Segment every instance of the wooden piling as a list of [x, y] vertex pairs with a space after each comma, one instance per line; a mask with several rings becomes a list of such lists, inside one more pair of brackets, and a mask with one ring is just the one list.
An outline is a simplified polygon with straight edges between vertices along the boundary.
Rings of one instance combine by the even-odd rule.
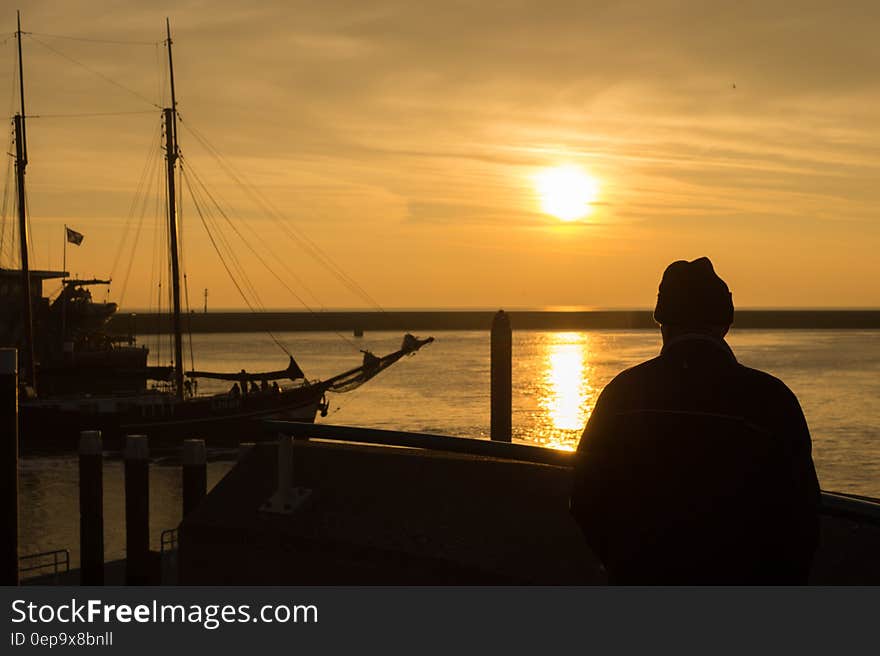
[[509, 317], [503, 310], [499, 310], [494, 317], [491, 329], [491, 361], [490, 366], [491, 388], [491, 424], [490, 435], [492, 440], [496, 441], [511, 442], [512, 436], [512, 331]]
[[2, 536], [0, 536], [0, 585], [15, 586], [19, 584], [18, 535], [19, 503], [18, 474], [19, 445], [18, 392], [18, 374], [17, 349], [0, 348], [0, 440], [2, 444], [0, 448], [0, 515], [3, 523]]
[[101, 431], [81, 431], [79, 443], [79, 492], [80, 514], [80, 585], [104, 585], [104, 577], [103, 462]]
[[148, 585], [151, 581], [151, 576], [149, 540], [149, 457], [148, 438], [144, 435], [127, 435], [124, 449], [125, 485], [126, 561], [126, 585]]
[[207, 470], [205, 441], [201, 439], [190, 439], [183, 442], [182, 462], [183, 517], [187, 516], [196, 508], [207, 493]]

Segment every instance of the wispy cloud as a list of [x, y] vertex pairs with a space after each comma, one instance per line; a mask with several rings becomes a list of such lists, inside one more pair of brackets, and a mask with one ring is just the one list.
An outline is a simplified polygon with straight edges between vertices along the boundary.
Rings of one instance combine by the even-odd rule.
[[[242, 220], [260, 221], [261, 216], [184, 127], [191, 124], [273, 199], [286, 215], [349, 264], [389, 306], [414, 304], [495, 305], [509, 298], [521, 305], [636, 305], [669, 259], [711, 251], [746, 283], [737, 296], [750, 305], [844, 303], [832, 289], [857, 276], [880, 277], [880, 266], [852, 256], [880, 246], [879, 191], [880, 143], [875, 117], [880, 94], [877, 3], [748, 2], [723, 5], [692, 0], [636, 2], [280, 2], [185, 1], [156, 6], [130, 0], [74, 6], [35, 0], [25, 9], [24, 28], [37, 34], [25, 40], [29, 111], [46, 115], [147, 110], [168, 103], [163, 41], [165, 15], [172, 19], [184, 154]], [[158, 118], [146, 115], [32, 120], [30, 198], [37, 237], [44, 242], [63, 221], [100, 222], [101, 236], [90, 240], [90, 266], [109, 268]], [[538, 169], [563, 162], [577, 163], [601, 181], [601, 197], [585, 227], [555, 230], [554, 220], [540, 215], [530, 176]], [[14, 111], [14, 40], [0, 46], [0, 91], [8, 89], [8, 112]], [[822, 261], [828, 283], [813, 284], [814, 302], [804, 302], [794, 271]], [[396, 281], [409, 278], [414, 259], [421, 274], [440, 281], [430, 302]], [[788, 257], [759, 284], [749, 272], [757, 256], [769, 261], [780, 248]], [[863, 284], [845, 304], [880, 305], [879, 288]], [[509, 276], [486, 272], [518, 270], [527, 251], [529, 281], [512, 290]], [[189, 267], [219, 273], [208, 252], [194, 252]], [[235, 304], [231, 290], [211, 279], [219, 303]], [[156, 43], [126, 46], [48, 36]], [[334, 289], [327, 305], [353, 303]], [[146, 283], [131, 294], [137, 304], [150, 292]], [[609, 284], [582, 285], [584, 278], [605, 278]], [[47, 265], [53, 253], [36, 251]], [[278, 249], [290, 248], [277, 233]]]

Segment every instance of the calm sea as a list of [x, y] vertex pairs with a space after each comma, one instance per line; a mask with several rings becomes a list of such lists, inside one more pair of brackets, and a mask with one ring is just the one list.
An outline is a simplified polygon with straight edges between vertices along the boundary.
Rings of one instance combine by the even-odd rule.
[[[784, 380], [800, 400], [811, 429], [814, 457], [823, 489], [880, 497], [880, 331], [742, 330], [728, 337], [740, 362], [769, 372]], [[436, 341], [352, 393], [332, 396], [330, 413], [324, 422], [471, 437], [489, 436], [489, 337], [487, 332], [437, 332]], [[524, 331], [514, 332], [513, 403], [514, 438], [530, 443], [573, 449], [602, 387], [619, 371], [656, 355], [661, 345], [658, 331], [605, 330], [574, 332]], [[69, 548], [74, 565], [78, 560], [78, 508], [76, 459], [68, 457], [27, 458], [22, 464], [21, 554]], [[330, 333], [288, 333], [276, 335], [294, 354], [309, 378], [324, 378], [359, 364], [361, 348], [381, 354], [398, 349], [401, 334], [375, 333], [358, 338]], [[288, 358], [266, 334], [200, 334], [192, 336], [195, 364], [198, 369], [224, 371], [280, 369]], [[151, 473], [151, 529], [156, 547], [162, 530], [176, 526], [180, 518], [180, 469], [159, 459]], [[109, 458], [105, 468], [106, 557], [121, 558], [124, 550], [122, 462]], [[209, 466], [209, 486], [217, 482], [231, 467], [232, 454], [214, 453]], [[167, 363], [170, 351], [167, 340], [150, 340], [151, 362]], [[199, 392], [222, 391], [226, 385], [204, 381]]]

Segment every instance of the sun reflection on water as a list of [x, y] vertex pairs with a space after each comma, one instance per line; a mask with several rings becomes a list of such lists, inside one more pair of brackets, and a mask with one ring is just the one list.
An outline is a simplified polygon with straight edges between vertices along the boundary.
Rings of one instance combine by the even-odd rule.
[[594, 403], [595, 390], [591, 384], [592, 367], [590, 361], [590, 335], [583, 333], [567, 332], [553, 334], [545, 346], [543, 381], [539, 388], [538, 404], [545, 414], [542, 433], [538, 439], [542, 444], [556, 448], [573, 450], [588, 419]]

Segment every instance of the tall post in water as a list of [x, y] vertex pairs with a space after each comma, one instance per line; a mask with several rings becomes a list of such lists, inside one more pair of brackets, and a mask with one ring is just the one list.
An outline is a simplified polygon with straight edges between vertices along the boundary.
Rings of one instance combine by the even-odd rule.
[[490, 367], [491, 389], [491, 425], [490, 434], [493, 441], [511, 442], [512, 438], [512, 332], [509, 317], [502, 309], [494, 317], [491, 330], [491, 360]]
[[102, 440], [100, 431], [82, 431], [80, 435], [79, 450], [80, 540], [81, 585], [104, 585], [104, 565], [103, 470]]
[[0, 434], [2, 441], [0, 448], [0, 515], [3, 519], [3, 531], [0, 537], [0, 585], [15, 586], [19, 584], [18, 541], [18, 517], [19, 513], [18, 484], [18, 461], [19, 455], [18, 444], [19, 440], [17, 354], [16, 349], [5, 348], [0, 350]]
[[170, 23], [166, 17], [167, 44], [171, 98], [171, 107], [164, 109], [166, 147], [168, 211], [170, 245], [172, 296], [172, 310], [174, 338], [174, 357], [176, 396], [181, 401], [184, 397], [183, 352], [180, 307], [180, 282], [177, 215], [175, 185], [175, 173], [178, 156], [176, 102], [170, 28]]

